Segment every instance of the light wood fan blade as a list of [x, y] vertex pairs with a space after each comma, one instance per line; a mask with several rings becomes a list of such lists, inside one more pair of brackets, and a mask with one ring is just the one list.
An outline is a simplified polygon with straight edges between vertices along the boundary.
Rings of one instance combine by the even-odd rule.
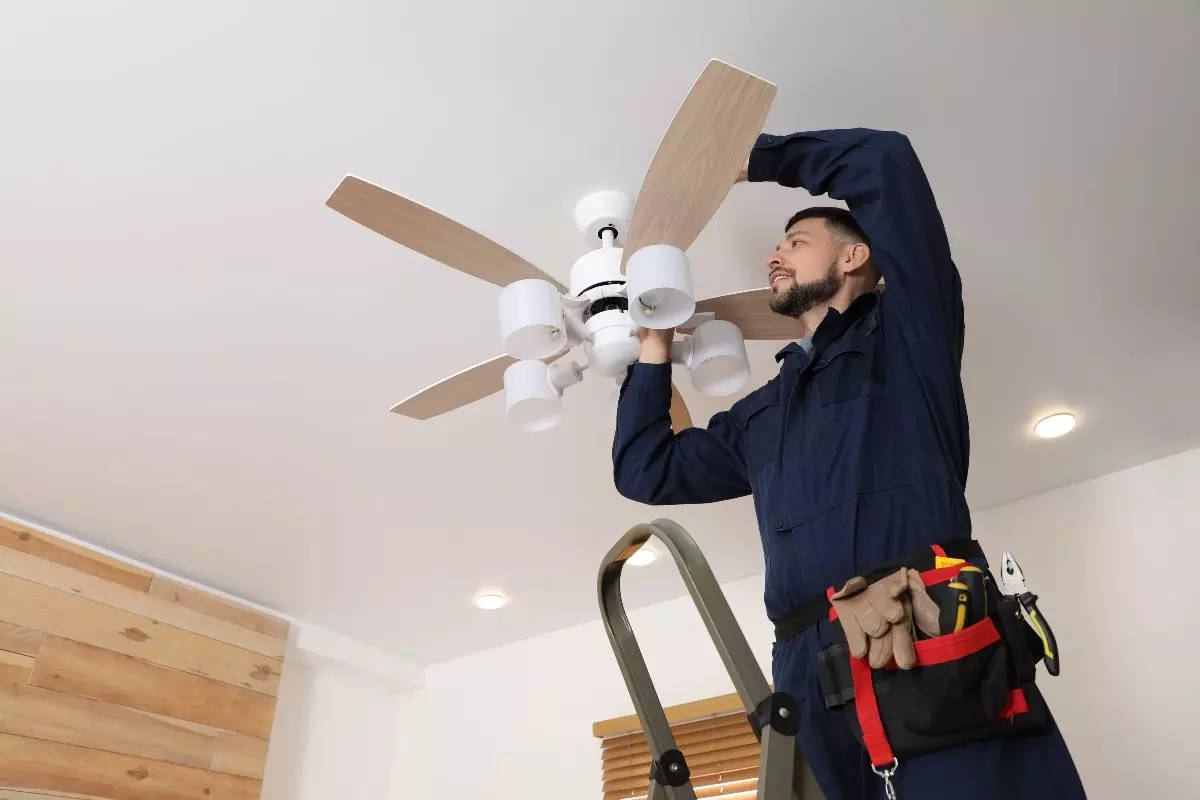
[[622, 258], [622, 273], [628, 257], [641, 247], [652, 244], [668, 244], [686, 250], [714, 215], [746, 162], [755, 141], [763, 127], [777, 88], [772, 84], [718, 60], [712, 60], [699, 76], [668, 128], [653, 159], [636, 200]]
[[[771, 289], [767, 287], [718, 296], [697, 302], [694, 314], [713, 313], [717, 319], [727, 320], [738, 326], [746, 340], [782, 340], [793, 341], [802, 338], [803, 330], [798, 320], [771, 311], [769, 307]], [[882, 293], [886, 288], [886, 284], [881, 280], [873, 290]]]
[[[501, 355], [456, 373], [410, 396], [393, 407], [390, 411], [415, 419], [426, 420], [474, 402], [503, 389], [503, 375], [508, 366], [517, 360], [507, 355]], [[561, 353], [542, 360], [551, 363], [567, 353]]]
[[676, 385], [672, 382], [672, 390], [670, 412], [672, 428], [673, 432], [677, 434], [683, 430], [694, 426], [689, 411], [683, 398]]
[[798, 340], [804, 336], [803, 328], [798, 319], [772, 312], [769, 306], [771, 288], [761, 288], [723, 295], [699, 301], [696, 306], [696, 313], [711, 312], [719, 319], [733, 322], [741, 331], [746, 340]]
[[453, 268], [500, 286], [525, 278], [535, 278], [548, 281], [562, 292], [567, 291], [560, 283], [533, 265], [481, 234], [424, 206], [352, 175], [347, 175], [326, 202], [327, 206], [354, 221], [400, 244]]
[[429, 419], [479, 400], [503, 389], [503, 372], [516, 360], [506, 355], [501, 355], [456, 373], [410, 396], [392, 408], [393, 412], [419, 420]]

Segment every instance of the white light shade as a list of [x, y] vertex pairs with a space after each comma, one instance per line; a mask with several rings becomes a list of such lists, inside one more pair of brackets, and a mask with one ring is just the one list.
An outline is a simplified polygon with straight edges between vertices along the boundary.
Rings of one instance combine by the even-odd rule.
[[1035, 434], [1042, 438], [1057, 438], [1070, 432], [1076, 426], [1076, 419], [1074, 415], [1065, 412], [1051, 415], [1039, 420], [1034, 427]]
[[504, 607], [507, 603], [507, 599], [500, 595], [491, 593], [478, 595], [474, 600], [474, 604], [479, 608], [485, 610], [496, 610]]
[[745, 384], [750, 372], [745, 344], [740, 329], [732, 323], [724, 320], [713, 320], [696, 327], [691, 339], [691, 350], [687, 363], [694, 387], [703, 394], [711, 396], [724, 396], [737, 391]]
[[506, 369], [503, 378], [506, 409], [508, 420], [522, 431], [531, 432], [549, 429], [560, 421], [562, 413], [562, 403], [561, 392], [552, 385], [549, 378], [549, 366], [540, 360], [522, 360], [514, 363]]
[[515, 359], [539, 359], [547, 357], [561, 350], [566, 341], [567, 334], [563, 311], [558, 291], [552, 283], [538, 279], [523, 279], [507, 285], [501, 290], [498, 303], [501, 332], [504, 351]]
[[655, 551], [643, 545], [640, 549], [627, 559], [627, 563], [634, 566], [645, 566], [654, 562], [657, 556]]
[[626, 289], [630, 315], [640, 327], [662, 329], [675, 327], [687, 321], [692, 315], [696, 306], [688, 261], [685, 253], [678, 248], [667, 245], [650, 245], [635, 252], [628, 260]]

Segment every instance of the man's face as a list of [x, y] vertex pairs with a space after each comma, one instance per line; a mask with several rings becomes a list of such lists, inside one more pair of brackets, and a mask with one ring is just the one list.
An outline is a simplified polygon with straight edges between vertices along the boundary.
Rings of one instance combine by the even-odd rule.
[[771, 292], [770, 306], [773, 311], [790, 316], [799, 316], [814, 307], [831, 300], [840, 288], [844, 278], [838, 264], [842, 248], [821, 218], [812, 218], [799, 221], [789, 229], [781, 242], [767, 260]]

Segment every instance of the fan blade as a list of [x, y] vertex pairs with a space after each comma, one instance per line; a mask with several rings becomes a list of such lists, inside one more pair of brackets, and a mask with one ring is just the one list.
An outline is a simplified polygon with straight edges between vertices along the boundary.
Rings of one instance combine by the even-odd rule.
[[479, 233], [426, 207], [352, 175], [347, 175], [326, 202], [327, 206], [354, 221], [398, 243], [453, 268], [500, 286], [525, 278], [534, 278], [548, 281], [562, 292], [567, 291], [559, 282], [523, 259]]
[[672, 382], [672, 390], [670, 410], [672, 429], [676, 434], [687, 428], [693, 427], [691, 416], [684, 400], [676, 385]]
[[803, 326], [798, 319], [773, 312], [769, 306], [771, 288], [761, 288], [727, 294], [699, 301], [696, 306], [696, 313], [711, 312], [719, 319], [732, 322], [741, 330], [744, 338], [748, 340], [798, 340], [804, 336]]
[[622, 257], [622, 273], [628, 257], [641, 247], [652, 244], [668, 244], [686, 250], [714, 215], [734, 183], [764, 125], [776, 91], [775, 85], [720, 61], [712, 59], [696, 81], [667, 130], [652, 161], [636, 201]]
[[[517, 360], [507, 355], [501, 355], [456, 373], [410, 396], [393, 407], [391, 411], [414, 419], [425, 420], [470, 404], [503, 389], [503, 375], [508, 366]], [[567, 353], [563, 352], [544, 359], [547, 363], [551, 363]]]
[[410, 396], [392, 408], [393, 412], [416, 419], [425, 420], [469, 404], [503, 389], [503, 372], [516, 360], [507, 355], [501, 355], [456, 373]]

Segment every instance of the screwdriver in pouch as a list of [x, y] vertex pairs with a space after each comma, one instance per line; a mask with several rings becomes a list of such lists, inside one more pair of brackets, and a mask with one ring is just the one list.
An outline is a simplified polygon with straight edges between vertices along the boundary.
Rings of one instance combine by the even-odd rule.
[[980, 622], [986, 618], [988, 611], [985, 577], [980, 568], [970, 564], [966, 564], [960, 568], [956, 581], [965, 586], [968, 599], [968, 609], [965, 621], [965, 628]]
[[940, 604], [939, 629], [943, 635], [960, 631], [966, 626], [966, 621], [969, 609], [969, 599], [967, 585], [961, 582], [956, 578], [947, 583]]

